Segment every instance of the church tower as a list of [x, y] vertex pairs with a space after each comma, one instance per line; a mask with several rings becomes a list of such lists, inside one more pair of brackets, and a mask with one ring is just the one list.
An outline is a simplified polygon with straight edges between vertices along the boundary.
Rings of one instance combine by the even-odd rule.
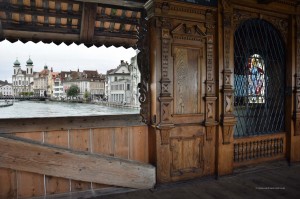
[[26, 74], [31, 75], [33, 74], [33, 62], [30, 58], [30, 56], [26, 63], [27, 64], [26, 67]]
[[14, 70], [14, 74], [15, 76], [20, 68], [20, 63], [17, 58], [15, 62], [14, 63], [14, 67], [13, 65]]

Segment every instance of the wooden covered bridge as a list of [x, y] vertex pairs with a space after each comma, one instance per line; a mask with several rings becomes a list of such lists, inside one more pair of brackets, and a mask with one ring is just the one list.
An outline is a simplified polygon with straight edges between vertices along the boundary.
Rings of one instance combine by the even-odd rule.
[[290, 0], [109, 0], [0, 0], [0, 39], [12, 42], [19, 40], [25, 43], [28, 41], [61, 44], [83, 43], [87, 46], [112, 46], [139, 49], [138, 63], [142, 78], [139, 85], [141, 108], [141, 115], [8, 119], [0, 119], [0, 198], [60, 197], [66, 195], [74, 197], [83, 197], [94, 191], [115, 192], [131, 189], [148, 189], [160, 184], [211, 176], [229, 175], [241, 167], [265, 162], [283, 160], [291, 163], [300, 162], [300, 0]]

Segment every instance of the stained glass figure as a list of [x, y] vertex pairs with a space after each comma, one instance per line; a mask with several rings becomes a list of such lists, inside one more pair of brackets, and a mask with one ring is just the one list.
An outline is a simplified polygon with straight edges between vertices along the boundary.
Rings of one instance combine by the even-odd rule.
[[264, 103], [265, 101], [265, 76], [264, 72], [265, 70], [265, 66], [264, 61], [260, 55], [256, 54], [253, 54], [248, 60], [248, 66], [247, 66], [249, 70], [248, 81], [248, 87], [249, 103]]

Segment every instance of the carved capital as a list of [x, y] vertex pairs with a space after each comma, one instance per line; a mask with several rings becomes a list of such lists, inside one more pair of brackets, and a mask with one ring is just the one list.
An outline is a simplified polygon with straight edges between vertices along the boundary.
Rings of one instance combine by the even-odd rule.
[[174, 125], [172, 124], [160, 124], [156, 127], [160, 130], [161, 140], [161, 145], [168, 145], [170, 142], [170, 132], [173, 127], [174, 129]]
[[224, 10], [228, 10], [232, 9], [231, 2], [230, 0], [222, 0], [221, 2], [223, 9]]
[[223, 143], [224, 145], [229, 144], [230, 144], [231, 141], [233, 137], [234, 127], [236, 123], [236, 119], [234, 118], [224, 118], [223, 122], [222, 123], [222, 131]]

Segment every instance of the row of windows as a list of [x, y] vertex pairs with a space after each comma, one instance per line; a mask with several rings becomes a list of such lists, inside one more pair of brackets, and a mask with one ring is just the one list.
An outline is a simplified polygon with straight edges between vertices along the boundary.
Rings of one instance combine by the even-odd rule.
[[[117, 85], [111, 85], [111, 90], [125, 90], [125, 88], [124, 84], [121, 84]], [[130, 84], [127, 84], [126, 90], [130, 90]]]
[[124, 94], [112, 94], [111, 96], [112, 100], [109, 101], [120, 102], [124, 102], [125, 101], [124, 96]]
[[20, 81], [15, 81], [14, 80], [13, 85], [28, 85], [29, 83], [29, 81], [24, 81], [18, 80]]

